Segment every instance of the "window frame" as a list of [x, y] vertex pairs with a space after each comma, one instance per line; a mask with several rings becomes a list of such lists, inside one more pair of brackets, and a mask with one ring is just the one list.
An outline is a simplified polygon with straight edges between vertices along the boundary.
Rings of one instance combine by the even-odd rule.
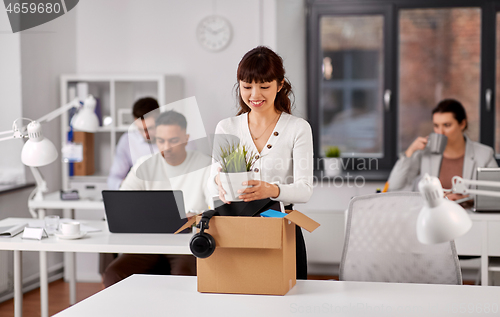
[[[383, 91], [389, 89], [391, 93], [390, 109], [384, 109], [383, 120], [383, 157], [378, 159], [378, 171], [356, 171], [351, 168], [347, 171], [365, 175], [367, 179], [383, 181], [387, 179], [389, 174], [398, 158], [399, 106], [399, 12], [406, 9], [458, 8], [465, 7], [477, 8], [481, 10], [480, 97], [480, 132], [479, 141], [495, 149], [495, 68], [490, 65], [495, 65], [496, 31], [496, 15], [500, 10], [500, 0], [370, 0], [308, 0], [307, 7], [307, 85], [308, 117], [313, 130], [314, 144], [315, 169], [318, 174], [324, 169], [319, 158], [323, 158], [320, 143], [320, 108], [319, 104], [321, 88], [320, 82], [322, 77], [321, 66], [322, 55], [320, 37], [320, 20], [322, 16], [332, 16], [367, 15], [380, 14], [384, 16], [384, 40]], [[487, 110], [486, 99], [486, 89], [492, 89], [491, 108]], [[353, 158], [355, 163], [367, 158]], [[499, 163], [500, 152], [496, 159]]]

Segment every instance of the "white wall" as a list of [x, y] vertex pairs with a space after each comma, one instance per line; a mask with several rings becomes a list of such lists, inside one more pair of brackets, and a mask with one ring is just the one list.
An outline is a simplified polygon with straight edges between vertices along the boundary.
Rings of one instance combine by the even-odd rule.
[[[32, 119], [36, 119], [59, 107], [59, 74], [64, 73], [72, 73], [76, 71], [75, 44], [75, 14], [73, 10], [59, 18], [40, 26], [12, 35], [6, 12], [0, 9], [0, 93], [2, 97], [0, 121], [0, 131], [9, 129], [14, 119], [23, 116]], [[0, 196], [0, 219], [7, 217], [31, 217], [27, 207], [28, 195], [32, 189], [19, 191], [5, 194]], [[23, 252], [23, 278], [24, 284], [31, 288], [38, 283], [38, 252]], [[7, 160], [20, 160], [22, 141], [14, 140], [0, 143], [0, 167], [9, 166]], [[40, 169], [48, 184], [50, 192], [61, 189], [61, 162], [58, 160], [54, 163]], [[60, 119], [43, 125], [43, 133], [59, 148], [61, 143], [60, 130]], [[52, 272], [61, 270], [62, 255], [58, 253], [50, 253], [48, 259], [48, 265]], [[33, 182], [33, 178], [29, 171], [25, 173], [27, 180]], [[8, 143], [12, 143], [9, 149], [3, 146]], [[21, 164], [22, 172], [24, 168]]]
[[[21, 58], [20, 33], [13, 34], [10, 25], [6, 11], [0, 9], [0, 96], [2, 96], [2, 101], [0, 104], [0, 132], [10, 130], [15, 119], [22, 117], [21, 72]], [[25, 176], [24, 166], [20, 160], [22, 146], [23, 142], [20, 140], [9, 140], [0, 143], [0, 182], [10, 183], [12, 181], [24, 181]], [[27, 200], [31, 189], [27, 189], [19, 191], [13, 192], [0, 195], [0, 218], [29, 216], [27, 205]], [[8, 273], [6, 276], [4, 271], [0, 271], [0, 279], [4, 280], [0, 283], [8, 288], [0, 287], [0, 294], [8, 290], [12, 290], [12, 281]], [[0, 257], [8, 259], [8, 267], [12, 273], [12, 252], [0, 251]], [[9, 134], [0, 136], [0, 138], [9, 136]], [[5, 285], [5, 279], [9, 280]]]
[[[23, 102], [23, 113], [27, 118], [36, 119], [60, 107], [59, 80], [60, 74], [75, 72], [76, 59], [75, 55], [76, 49], [75, 33], [76, 19], [74, 9], [66, 14], [54, 20], [26, 31], [21, 32], [21, 55]], [[40, 168], [49, 187], [49, 191], [55, 191], [61, 189], [61, 161], [60, 156], [55, 163]], [[60, 132], [60, 120], [57, 118], [42, 125], [44, 135], [49, 138], [59, 150], [62, 143]]]
[[277, 0], [277, 7], [276, 15], [277, 25], [277, 51], [283, 58], [286, 71], [286, 75], [291, 82], [295, 97], [295, 107], [293, 110], [293, 114], [307, 119], [307, 107], [306, 80], [307, 76], [306, 69], [306, 27], [305, 0]]
[[[0, 96], [2, 96], [2, 101], [0, 104], [0, 132], [10, 130], [15, 119], [22, 117], [22, 110], [21, 103], [22, 99], [21, 92], [21, 58], [20, 53], [21, 49], [19, 33], [13, 34], [10, 25], [6, 11], [0, 9]], [[23, 143], [21, 140], [9, 140], [0, 143], [0, 153], [9, 153], [9, 155], [0, 155], [0, 183], [20, 182], [24, 182], [24, 167], [20, 159], [21, 151]], [[0, 138], [11, 136], [8, 134], [0, 136]]]
[[[276, 9], [275, 0], [216, 0], [216, 13], [227, 18], [233, 26], [233, 40], [226, 49], [216, 53], [207, 51], [196, 41], [196, 27], [203, 18], [213, 13], [213, 1], [201, 0], [155, 0], [137, 1], [109, 0], [105, 1], [89, 0], [80, 2], [76, 8], [77, 14], [77, 73], [156, 73], [181, 75], [185, 81], [185, 97], [196, 96], [208, 134], [213, 132], [218, 121], [236, 113], [235, 103], [232, 89], [235, 82], [237, 63], [247, 51], [260, 44], [260, 28], [264, 29], [261, 43], [276, 48], [276, 22], [273, 17]], [[265, 13], [263, 18], [264, 22], [261, 27], [259, 17], [261, 4]]]

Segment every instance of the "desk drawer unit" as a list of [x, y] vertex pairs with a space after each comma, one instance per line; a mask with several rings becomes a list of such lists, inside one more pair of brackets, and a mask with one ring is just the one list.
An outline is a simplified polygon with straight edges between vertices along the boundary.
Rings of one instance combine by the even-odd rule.
[[484, 223], [480, 221], [473, 221], [472, 227], [468, 233], [461, 237], [455, 240], [458, 255], [476, 255], [480, 256], [482, 249], [482, 235]]

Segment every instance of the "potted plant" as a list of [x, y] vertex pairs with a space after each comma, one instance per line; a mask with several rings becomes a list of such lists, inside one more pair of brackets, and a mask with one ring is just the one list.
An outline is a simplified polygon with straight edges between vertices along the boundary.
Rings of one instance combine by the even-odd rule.
[[221, 165], [220, 181], [222, 186], [226, 192], [225, 199], [228, 201], [241, 201], [243, 200], [238, 198], [238, 190], [247, 188], [249, 186], [243, 186], [242, 183], [252, 179], [252, 170], [255, 163], [258, 159], [257, 155], [248, 149], [247, 145], [242, 145], [238, 143], [228, 143], [219, 147], [219, 155], [218, 160]]
[[324, 172], [326, 176], [332, 177], [341, 174], [342, 170], [342, 161], [340, 157], [341, 153], [339, 147], [337, 146], [330, 146], [326, 148], [324, 162]]

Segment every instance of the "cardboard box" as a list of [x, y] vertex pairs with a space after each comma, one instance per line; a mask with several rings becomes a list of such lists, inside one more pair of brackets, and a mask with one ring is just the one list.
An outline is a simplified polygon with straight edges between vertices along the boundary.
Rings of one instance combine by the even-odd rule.
[[[295, 223], [310, 232], [314, 231], [320, 224], [297, 211], [293, 211], [284, 218], [248, 217], [229, 217], [215, 216], [210, 220], [209, 229], [204, 231], [212, 235], [216, 242], [216, 248], [213, 254], [205, 259], [197, 259], [198, 292], [284, 295], [296, 284], [296, 264]], [[179, 230], [193, 223], [194, 218]], [[202, 218], [198, 217], [197, 221]]]
[[74, 132], [73, 137], [73, 142], [78, 143], [82, 143], [83, 147], [83, 161], [78, 163], [74, 163], [74, 175], [77, 176], [93, 175], [95, 173], [94, 154], [94, 133], [80, 132]]

